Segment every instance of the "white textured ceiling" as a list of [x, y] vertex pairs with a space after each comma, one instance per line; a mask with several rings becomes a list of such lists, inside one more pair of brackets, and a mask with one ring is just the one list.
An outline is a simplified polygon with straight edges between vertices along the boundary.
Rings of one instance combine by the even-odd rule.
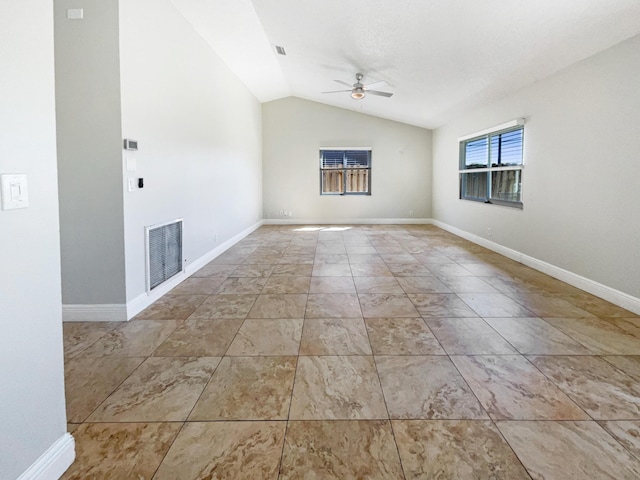
[[[291, 95], [406, 123], [431, 128], [441, 125], [466, 109], [498, 98], [640, 33], [640, 0], [279, 0], [172, 0], [178, 9], [262, 103]], [[364, 73], [364, 84], [385, 80], [389, 86], [377, 89], [395, 93], [391, 99], [369, 95], [362, 100], [352, 100], [348, 93], [324, 94], [320, 92], [345, 88], [332, 80], [338, 79], [354, 84], [356, 71]], [[277, 55], [273, 45], [285, 46], [287, 56]]]

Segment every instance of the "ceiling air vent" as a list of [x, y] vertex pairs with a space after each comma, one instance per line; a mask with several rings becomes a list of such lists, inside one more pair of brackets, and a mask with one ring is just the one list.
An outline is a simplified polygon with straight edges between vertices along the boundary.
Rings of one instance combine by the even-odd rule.
[[276, 45], [275, 44], [275, 49], [277, 53], [284, 56], [286, 55], [286, 51], [285, 51], [284, 47]]

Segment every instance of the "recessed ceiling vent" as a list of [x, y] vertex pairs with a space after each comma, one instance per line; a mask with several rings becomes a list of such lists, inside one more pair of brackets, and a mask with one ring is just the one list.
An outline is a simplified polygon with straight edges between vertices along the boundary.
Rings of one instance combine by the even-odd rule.
[[281, 55], [286, 56], [286, 52], [284, 47], [276, 45], [275, 44], [275, 49], [278, 54]]

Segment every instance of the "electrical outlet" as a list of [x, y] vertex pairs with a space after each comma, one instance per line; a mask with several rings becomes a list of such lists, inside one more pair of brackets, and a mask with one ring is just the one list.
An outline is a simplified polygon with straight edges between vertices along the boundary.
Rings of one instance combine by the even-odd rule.
[[490, 227], [488, 228], [487, 229], [487, 236], [490, 237], [492, 236], [492, 228]]
[[292, 211], [288, 211], [288, 216], [291, 217], [292, 215]]
[[410, 210], [409, 212], [409, 216], [412, 217], [413, 217], [413, 210]]

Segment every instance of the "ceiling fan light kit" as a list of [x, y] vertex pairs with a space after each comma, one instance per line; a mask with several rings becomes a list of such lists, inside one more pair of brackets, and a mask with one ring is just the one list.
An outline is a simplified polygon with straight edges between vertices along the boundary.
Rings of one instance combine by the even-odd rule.
[[335, 82], [352, 87], [347, 90], [332, 91], [322, 92], [323, 94], [332, 93], [350, 92], [351, 97], [356, 100], [359, 100], [365, 97], [366, 93], [368, 93], [379, 96], [387, 97], [391, 97], [393, 93], [374, 90], [370, 88], [377, 88], [386, 85], [386, 82], [382, 81], [367, 85], [360, 83], [364, 76], [362, 73], [356, 73], [356, 84], [351, 85], [341, 80], [335, 80]]
[[363, 89], [360, 87], [356, 88], [355, 87], [351, 94], [351, 97], [356, 100], [364, 98], [365, 94]]

